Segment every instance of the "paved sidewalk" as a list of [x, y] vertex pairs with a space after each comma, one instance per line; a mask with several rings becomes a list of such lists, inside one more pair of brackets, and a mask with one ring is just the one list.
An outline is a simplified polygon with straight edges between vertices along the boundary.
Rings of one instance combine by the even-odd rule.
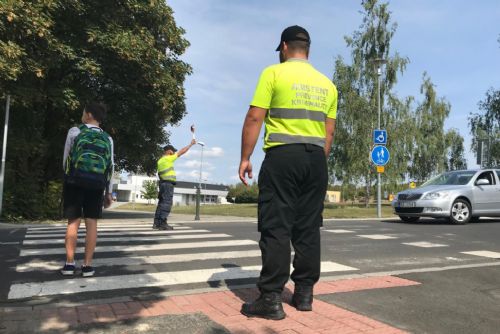
[[[345, 334], [350, 333], [393, 334], [406, 332], [370, 318], [341, 308], [317, 299], [314, 300], [312, 312], [299, 312], [289, 305], [293, 289], [293, 285], [287, 285], [283, 297], [285, 311], [287, 316], [284, 320], [276, 321], [244, 317], [239, 311], [243, 302], [255, 299], [259, 293], [256, 288], [221, 290], [214, 292], [172, 296], [157, 300], [120, 302], [105, 301], [92, 305], [84, 304], [68, 307], [59, 307], [51, 305], [0, 308], [0, 333], [36, 333], [40, 332], [57, 333], [135, 333], [143, 332], [152, 333], [225, 333], [247, 334], [252, 333], [280, 333], [287, 334], [328, 333]], [[325, 294], [416, 285], [420, 283], [391, 276], [380, 276], [348, 279], [333, 281], [321, 281], [315, 287], [315, 296]]]

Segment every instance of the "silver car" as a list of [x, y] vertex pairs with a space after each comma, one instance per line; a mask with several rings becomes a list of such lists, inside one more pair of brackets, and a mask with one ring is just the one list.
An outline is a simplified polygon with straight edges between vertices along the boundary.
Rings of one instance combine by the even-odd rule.
[[465, 170], [445, 172], [431, 179], [418, 188], [406, 190], [397, 194], [392, 204], [395, 214], [399, 216], [401, 220], [408, 222], [417, 222], [420, 217], [447, 218], [454, 224], [465, 224], [471, 221], [478, 220], [480, 216], [495, 217], [500, 217], [500, 169], [483, 169], [481, 170]]

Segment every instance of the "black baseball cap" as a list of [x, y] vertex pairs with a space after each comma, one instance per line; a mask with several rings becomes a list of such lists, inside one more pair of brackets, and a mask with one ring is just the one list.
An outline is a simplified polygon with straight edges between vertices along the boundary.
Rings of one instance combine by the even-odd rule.
[[280, 42], [276, 50], [277, 51], [279, 51], [283, 42], [296, 41], [304, 41], [310, 44], [311, 42], [309, 34], [304, 28], [297, 25], [292, 26], [288, 27], [282, 32]]
[[164, 146], [163, 149], [164, 151], [171, 150], [174, 152], [178, 151], [177, 150], [174, 146], [169, 144], [169, 145]]

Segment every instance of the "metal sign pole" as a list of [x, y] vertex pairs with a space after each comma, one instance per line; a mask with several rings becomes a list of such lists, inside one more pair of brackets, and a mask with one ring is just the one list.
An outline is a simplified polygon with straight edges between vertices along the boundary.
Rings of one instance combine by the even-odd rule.
[[195, 216], [194, 220], [199, 221], [200, 219], [200, 211], [201, 191], [202, 170], [203, 156], [203, 152], [205, 144], [202, 142], [197, 142], [201, 147], [200, 169], [200, 170], [198, 187], [197, 185], [196, 190], [196, 199]]
[[[377, 82], [378, 112], [377, 116], [378, 120], [378, 125], [377, 130], [381, 130], [381, 89], [380, 84], [381, 86], [382, 65], [387, 63], [387, 60], [380, 58], [376, 58], [371, 61], [376, 66]], [[377, 171], [377, 217], [380, 218], [382, 217], [381, 204], [381, 172]], [[374, 142], [377, 144], [377, 141]]]
[[0, 175], [0, 215], [1, 217], [3, 206], [3, 194], [5, 174], [6, 153], [7, 145], [8, 123], [9, 123], [10, 101], [10, 95], [7, 95], [6, 104], [5, 122], [4, 129], [3, 147], [2, 154], [2, 159]]
[[[381, 173], [378, 172], [377, 175], [377, 217], [380, 218], [382, 217], [381, 210]], [[380, 64], [377, 70], [378, 85], [378, 128], [380, 131], [381, 125], [381, 106], [380, 85], [381, 69]]]

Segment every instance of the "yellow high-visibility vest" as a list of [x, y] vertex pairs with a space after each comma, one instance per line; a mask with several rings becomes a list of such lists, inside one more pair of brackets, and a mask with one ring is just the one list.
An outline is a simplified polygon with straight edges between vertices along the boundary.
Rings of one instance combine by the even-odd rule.
[[175, 182], [176, 180], [176, 174], [174, 168], [174, 162], [178, 157], [176, 153], [175, 153], [171, 155], [165, 155], [157, 161], [157, 172], [160, 179], [161, 180], [165, 180]]
[[253, 99], [250, 105], [268, 110], [265, 120], [264, 151], [272, 147], [285, 144], [304, 143], [312, 144], [324, 147], [326, 134], [325, 121], [327, 117], [332, 119], [336, 119], [338, 92], [332, 81], [315, 69], [307, 60], [297, 59], [290, 59], [285, 62], [267, 67], [260, 76]]

